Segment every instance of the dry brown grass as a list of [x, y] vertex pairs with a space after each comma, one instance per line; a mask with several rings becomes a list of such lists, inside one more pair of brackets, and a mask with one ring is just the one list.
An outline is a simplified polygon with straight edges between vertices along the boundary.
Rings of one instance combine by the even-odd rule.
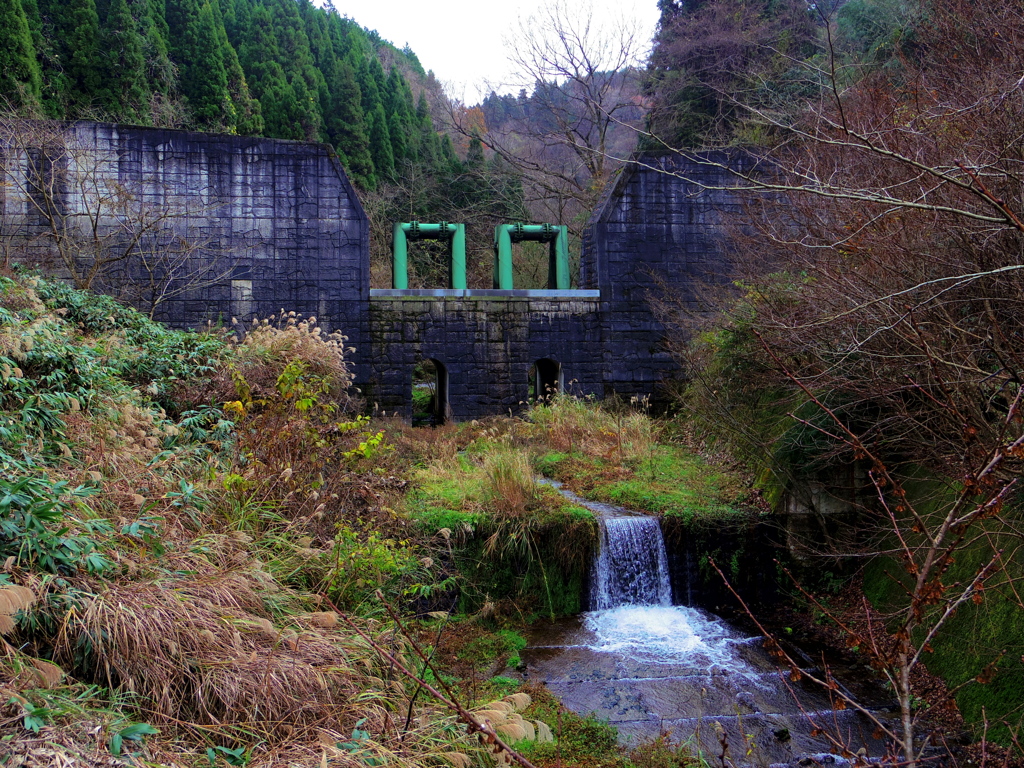
[[76, 656], [88, 648], [89, 669], [97, 682], [136, 695], [155, 723], [182, 727], [231, 740], [245, 733], [273, 743], [300, 737], [315, 739], [319, 727], [351, 728], [361, 717], [367, 720], [366, 730], [381, 734], [390, 728], [388, 701], [405, 693], [401, 683], [384, 681], [388, 674], [358, 637], [317, 626], [322, 621], [297, 615], [281, 625], [272, 621], [262, 599], [272, 579], [241, 571], [211, 572], [185, 579], [109, 584], [66, 617], [53, 647], [57, 661], [74, 668]]
[[238, 400], [245, 402], [273, 399], [279, 396], [278, 379], [289, 365], [301, 365], [307, 374], [323, 385], [322, 400], [336, 404], [343, 411], [357, 411], [362, 404], [350, 389], [354, 377], [344, 356], [353, 348], [346, 347], [347, 337], [338, 331], [329, 333], [319, 326], [315, 317], [303, 318], [295, 313], [282, 310], [279, 314], [253, 321], [249, 327], [236, 322], [237, 330], [231, 338], [235, 342], [227, 364], [203, 382], [194, 382], [175, 390], [174, 400], [193, 404], [222, 403]]
[[492, 516], [497, 519], [520, 517], [536, 506], [540, 497], [539, 491], [529, 452], [524, 449], [509, 449], [487, 454], [483, 460], [484, 496]]
[[[451, 729], [452, 717], [421, 701], [411, 730], [401, 733], [408, 699], [406, 684], [382, 663], [377, 653], [313, 598], [282, 587], [253, 557], [255, 541], [243, 532], [192, 534], [185, 533], [160, 557], [124, 550], [116, 556], [124, 576], [110, 581], [80, 575], [65, 581], [74, 594], [72, 602], [52, 602], [44, 608], [61, 623], [56, 634], [43, 642], [63, 669], [112, 690], [136, 712], [80, 712], [56, 719], [42, 730], [42, 741], [20, 728], [21, 707], [12, 705], [0, 711], [0, 734], [12, 734], [15, 754], [32, 756], [42, 742], [50, 744], [47, 760], [23, 765], [118, 765], [106, 749], [107, 738], [128, 722], [149, 722], [162, 731], [139, 745], [148, 759], [167, 765], [204, 765], [209, 744], [253, 748], [248, 766], [320, 766], [325, 758], [330, 765], [365, 766], [368, 756], [396, 766], [443, 765], [445, 752], [475, 748]], [[20, 656], [16, 665], [0, 661], [0, 692], [39, 684], [38, 660]], [[405, 646], [376, 621], [366, 620], [361, 624], [401, 656]], [[359, 756], [337, 745], [352, 740], [353, 728], [370, 732]], [[37, 593], [42, 593], [39, 579], [29, 579]], [[43, 673], [58, 669], [41, 661]], [[73, 679], [67, 695], [76, 696]]]
[[20, 585], [6, 584], [0, 586], [0, 636], [10, 634], [15, 628], [13, 617], [19, 612], [28, 609], [36, 600], [35, 593], [30, 588]]
[[554, 450], [566, 453], [582, 452], [591, 455], [605, 455], [616, 448], [616, 421], [613, 415], [592, 403], [568, 396], [561, 395], [556, 397], [548, 404], [538, 404], [530, 410], [530, 419], [539, 429], [543, 438]]
[[433, 461], [451, 461], [471, 438], [471, 429], [467, 430], [466, 425], [448, 423], [441, 426], [429, 428], [416, 428], [398, 419], [375, 420], [387, 430], [389, 436], [396, 448], [394, 458], [397, 466], [407, 466], [412, 463], [426, 459]]
[[[12, 577], [31, 586], [40, 599], [34, 613], [12, 628], [10, 589], [0, 588], [0, 632], [36, 656], [52, 656], [60, 667], [33, 656], [0, 653], [0, 758], [15, 754], [15, 765], [120, 765], [109, 752], [109, 736], [130, 723], [152, 723], [162, 732], [132, 746], [150, 764], [207, 766], [206, 749], [212, 745], [252, 748], [249, 766], [365, 766], [371, 756], [393, 766], [445, 765], [445, 754], [472, 749], [452, 726], [452, 718], [420, 700], [409, 733], [402, 733], [409, 692], [368, 646], [312, 595], [288, 587], [319, 589], [317, 569], [333, 563], [331, 546], [339, 525], [405, 540], [410, 533], [393, 510], [404, 488], [403, 463], [386, 452], [372, 462], [345, 456], [370, 432], [386, 430], [389, 439], [402, 440], [406, 427], [393, 424], [345, 425], [350, 378], [342, 335], [323, 333], [313, 322], [286, 315], [253, 327], [226, 358], [220, 373], [182, 393], [181, 404], [221, 403], [239, 398], [238, 373], [257, 403], [237, 417], [231, 439], [174, 437], [175, 427], [147, 403], [145, 386], [98, 392], [89, 405], [77, 404], [62, 415], [68, 452], [46, 466], [49, 478], [98, 488], [102, 492], [76, 502], [74, 532], [87, 531], [112, 566], [101, 574], [29, 574], [8, 562]], [[316, 418], [295, 405], [296, 396], [283, 392], [278, 380], [292, 362], [322, 406]], [[454, 456], [458, 448], [457, 428], [438, 429], [418, 451]], [[19, 355], [45, 327], [23, 326], [5, 337], [7, 351]], [[26, 707], [55, 701], [37, 738], [23, 726]], [[370, 733], [361, 756], [341, 747], [358, 727]], [[367, 631], [401, 654], [385, 627], [365, 619]], [[93, 340], [100, 355], [115, 348], [122, 340], [114, 333]], [[84, 523], [107, 522], [90, 530]]]

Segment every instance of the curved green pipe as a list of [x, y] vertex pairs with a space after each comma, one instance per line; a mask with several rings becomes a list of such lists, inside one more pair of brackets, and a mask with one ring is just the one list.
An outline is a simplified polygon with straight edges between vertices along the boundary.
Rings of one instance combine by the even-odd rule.
[[531, 241], [549, 243], [548, 288], [556, 290], [568, 290], [570, 286], [568, 243], [568, 231], [565, 225], [515, 223], [498, 225], [495, 229], [494, 244], [494, 288], [510, 290], [513, 288], [513, 273], [512, 244], [516, 242]]
[[408, 241], [425, 239], [434, 240], [447, 240], [449, 248], [449, 288], [467, 289], [466, 262], [466, 236], [465, 225], [445, 222], [433, 223], [412, 222], [395, 223], [393, 227], [393, 274], [392, 287], [396, 289], [408, 289]]

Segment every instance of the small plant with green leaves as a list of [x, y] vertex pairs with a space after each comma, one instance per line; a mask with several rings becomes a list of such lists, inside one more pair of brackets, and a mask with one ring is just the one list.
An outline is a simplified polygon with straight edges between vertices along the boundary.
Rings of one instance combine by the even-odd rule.
[[330, 555], [332, 565], [324, 580], [327, 593], [336, 604], [343, 607], [355, 608], [364, 605], [378, 589], [390, 598], [410, 599], [429, 596], [435, 592], [442, 592], [452, 587], [453, 577], [437, 579], [433, 571], [435, 563], [429, 558], [423, 557], [409, 541], [399, 541], [385, 537], [374, 531], [362, 536], [346, 525], [340, 524]]
[[213, 768], [222, 761], [230, 766], [247, 766], [251, 758], [251, 751], [244, 746], [232, 748], [220, 745], [207, 748], [206, 756], [210, 766]]
[[[37, 568], [54, 573], [72, 573], [81, 568], [93, 573], [100, 573], [110, 566], [102, 551], [102, 544], [94, 535], [110, 535], [114, 530], [103, 520], [75, 521], [70, 516], [72, 501], [97, 494], [99, 489], [85, 486], [70, 487], [67, 481], [51, 481], [45, 476], [28, 475], [12, 480], [0, 476], [0, 558], [13, 557], [20, 566]], [[79, 533], [72, 533], [70, 522], [79, 529]]]
[[356, 447], [342, 453], [343, 458], [347, 460], [358, 460], [363, 459], [371, 461], [380, 456], [395, 449], [388, 443], [384, 431], [378, 431], [374, 433], [363, 433], [363, 438]]
[[386, 764], [386, 760], [373, 752], [372, 748], [373, 744], [369, 732], [363, 729], [366, 719], [359, 720], [355, 725], [350, 739], [337, 743], [337, 747], [347, 753], [353, 759], [370, 768], [375, 768]]
[[146, 723], [133, 723], [112, 734], [109, 741], [109, 750], [111, 754], [116, 757], [120, 757], [123, 752], [125, 741], [141, 743], [146, 736], [159, 734], [159, 730]]

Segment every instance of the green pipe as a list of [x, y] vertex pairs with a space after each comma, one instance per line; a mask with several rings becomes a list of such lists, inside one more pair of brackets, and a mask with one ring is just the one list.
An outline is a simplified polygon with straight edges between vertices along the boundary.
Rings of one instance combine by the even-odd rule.
[[395, 223], [393, 229], [393, 264], [392, 285], [393, 289], [408, 289], [408, 254], [406, 234], [403, 228], [404, 224]]
[[560, 227], [549, 224], [529, 225], [527, 224], [518, 223], [510, 225], [500, 225], [510, 227], [513, 242], [528, 241], [533, 241], [546, 242], [556, 238]]
[[434, 223], [423, 223], [415, 221], [400, 224], [403, 231], [410, 240], [423, 239], [445, 239], [450, 238], [455, 231], [457, 225], [446, 222]]
[[568, 290], [570, 286], [568, 243], [568, 231], [565, 225], [515, 223], [499, 225], [495, 228], [494, 288], [513, 289], [512, 252], [512, 243], [525, 241], [549, 242], [548, 288], [556, 290]]
[[461, 223], [455, 225], [455, 230], [451, 242], [451, 265], [450, 284], [452, 289], [467, 289], [466, 254], [466, 225]]
[[568, 230], [566, 225], [557, 226], [558, 235], [551, 245], [554, 255], [555, 266], [553, 275], [549, 268], [549, 286], [557, 290], [570, 290], [570, 282], [569, 252], [568, 243]]
[[512, 237], [511, 232], [515, 225], [498, 225], [495, 229], [495, 240], [494, 247], [495, 251], [493, 286], [496, 289], [511, 290], [513, 286], [512, 253]]
[[445, 222], [433, 223], [423, 223], [414, 221], [393, 224], [393, 289], [408, 289], [408, 241], [422, 239], [447, 240], [449, 249], [449, 287], [459, 289], [467, 288], [466, 265], [466, 242], [465, 225]]

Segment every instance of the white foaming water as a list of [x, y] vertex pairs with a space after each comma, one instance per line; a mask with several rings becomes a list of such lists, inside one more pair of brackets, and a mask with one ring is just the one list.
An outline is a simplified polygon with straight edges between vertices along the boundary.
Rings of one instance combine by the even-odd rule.
[[752, 671], [746, 663], [740, 659], [735, 650], [735, 636], [719, 622], [709, 619], [699, 610], [684, 606], [627, 606], [585, 614], [586, 627], [597, 636], [590, 648], [595, 651], [619, 654], [652, 663], [700, 663], [710, 665], [719, 665], [731, 671]]
[[614, 654], [645, 663], [678, 665], [687, 668], [745, 673], [754, 671], [736, 652], [736, 636], [723, 625], [698, 609], [684, 606], [673, 606], [667, 555], [658, 520], [650, 516], [601, 516], [601, 535], [598, 552], [592, 564], [591, 603], [594, 610], [585, 615], [585, 625], [595, 636], [594, 644], [587, 646], [593, 651]]
[[659, 522], [651, 516], [616, 516], [601, 518], [601, 536], [598, 553], [592, 565], [591, 605], [594, 609], [603, 610], [625, 605], [671, 605], [671, 591], [667, 556]]

